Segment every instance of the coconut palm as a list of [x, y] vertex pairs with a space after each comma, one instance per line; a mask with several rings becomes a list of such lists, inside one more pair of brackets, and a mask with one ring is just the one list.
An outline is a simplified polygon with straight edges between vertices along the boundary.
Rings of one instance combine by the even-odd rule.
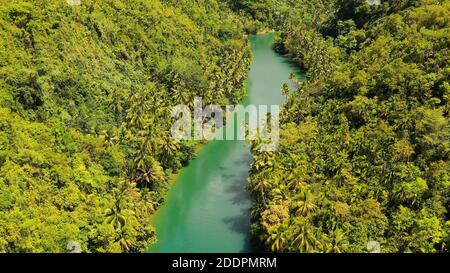
[[266, 242], [271, 248], [273, 252], [281, 252], [285, 249], [287, 241], [286, 234], [287, 228], [283, 225], [279, 225], [281, 226], [276, 227], [266, 240]]
[[296, 223], [296, 230], [294, 234], [293, 243], [297, 250], [301, 252], [302, 253], [309, 253], [314, 252], [318, 244], [314, 228], [308, 221], [304, 220], [301, 221]]
[[340, 229], [335, 229], [330, 235], [330, 242], [328, 246], [327, 252], [332, 253], [341, 253], [345, 251], [348, 245], [348, 242], [344, 232]]
[[175, 155], [180, 148], [180, 142], [177, 140], [168, 136], [166, 136], [162, 142], [162, 146], [161, 148], [163, 151], [163, 155], [167, 157], [170, 157]]
[[119, 241], [118, 242], [123, 252], [130, 252], [131, 242], [128, 236], [123, 232], [121, 232]]
[[149, 187], [154, 188], [158, 184], [165, 182], [165, 175], [164, 170], [161, 166], [159, 162], [150, 155], [143, 155], [136, 159], [136, 165], [137, 167], [135, 171], [135, 177], [137, 184], [143, 187]]
[[260, 195], [264, 204], [266, 203], [266, 194], [271, 185], [271, 184], [269, 181], [269, 180], [262, 178], [264, 179], [260, 179], [254, 183], [253, 188], [254, 191], [260, 193]]
[[122, 213], [122, 209], [119, 203], [117, 201], [114, 206], [112, 208], [108, 209], [105, 210], [105, 217], [106, 215], [105, 223], [110, 224], [114, 227], [115, 230], [120, 230], [125, 226], [127, 222], [125, 217]]
[[301, 193], [296, 196], [294, 204], [294, 208], [297, 214], [301, 216], [306, 217], [317, 210], [317, 207], [314, 202], [314, 198], [312, 194], [307, 190], [303, 189]]

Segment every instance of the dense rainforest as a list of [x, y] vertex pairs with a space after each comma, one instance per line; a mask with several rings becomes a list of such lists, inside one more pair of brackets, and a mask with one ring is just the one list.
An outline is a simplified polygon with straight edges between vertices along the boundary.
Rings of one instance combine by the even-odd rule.
[[152, 215], [163, 202], [172, 177], [195, 156], [197, 143], [170, 138], [171, 108], [180, 103], [191, 105], [195, 96], [201, 96], [205, 104], [237, 104], [245, 95], [245, 83], [251, 55], [245, 34], [271, 30], [279, 31], [273, 48], [307, 70], [307, 80], [299, 81], [292, 74], [295, 90], [288, 83], [273, 92], [283, 92], [287, 101], [281, 113], [281, 144], [276, 152], [259, 151], [260, 141], [251, 142], [253, 158], [249, 188], [253, 195], [252, 230], [270, 252], [367, 252], [380, 243], [382, 252], [450, 252], [450, 127], [449, 123], [450, 75], [450, 0], [381, 0], [379, 5], [361, 0], [1, 0], [0, 11], [0, 252], [141, 252], [157, 240], [151, 222]]
[[196, 143], [173, 140], [170, 136], [170, 112], [173, 106], [180, 103], [191, 104], [195, 96], [202, 96], [205, 103], [227, 104], [236, 103], [245, 95], [244, 83], [250, 59], [250, 52], [242, 23], [224, 2], [212, 0], [150, 0], [87, 0], [79, 1], [53, 0], [13, 1], [2, 0], [0, 6], [0, 252], [136, 252], [144, 250], [155, 241], [154, 231], [150, 223], [151, 215], [161, 203], [171, 174], [176, 172], [194, 156]]
[[[252, 166], [250, 184], [254, 197], [252, 230], [272, 252], [360, 252], [375, 251], [379, 244], [382, 252], [448, 252], [450, 248], [450, 126], [449, 122], [450, 78], [450, 0], [419, 0], [381, 1], [381, 5], [371, 5], [365, 0], [300, 0], [283, 2], [291, 8], [280, 14], [278, 26], [280, 33], [274, 49], [291, 58], [308, 71], [307, 81], [300, 82], [292, 76], [298, 87], [294, 90], [287, 85], [281, 87], [288, 100], [281, 114], [281, 144], [277, 152], [259, 152], [258, 141], [252, 143], [254, 160]], [[235, 1], [245, 3], [237, 8], [262, 22], [271, 23], [275, 18], [264, 16], [263, 1]]]

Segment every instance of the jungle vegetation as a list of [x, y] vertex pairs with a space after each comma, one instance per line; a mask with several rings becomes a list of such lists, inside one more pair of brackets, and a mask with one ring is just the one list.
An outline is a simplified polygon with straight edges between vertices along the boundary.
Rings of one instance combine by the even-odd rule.
[[282, 89], [287, 98], [282, 114], [281, 144], [277, 152], [259, 152], [258, 142], [252, 143], [254, 160], [250, 184], [254, 197], [252, 230], [262, 241], [268, 250], [279, 252], [367, 252], [367, 244], [372, 241], [380, 243], [382, 252], [448, 252], [450, 248], [450, 126], [449, 122], [450, 78], [450, 0], [424, 0], [381, 1], [381, 5], [370, 5], [364, 0], [305, 1], [299, 0], [293, 4], [279, 27], [280, 33], [275, 48], [306, 69], [308, 77], [305, 82], [298, 82], [299, 89], [290, 90], [287, 84]]
[[187, 141], [176, 142], [170, 136], [170, 109], [179, 103], [190, 104], [195, 96], [202, 96], [205, 103], [230, 104], [238, 102], [245, 94], [244, 83], [250, 59], [250, 52], [241, 22], [224, 2], [213, 0], [151, 0], [83, 0], [80, 5], [69, 5], [66, 0], [3, 1], [0, 5], [0, 252], [66, 252], [71, 250], [69, 246], [79, 246], [82, 252], [140, 252], [156, 241], [150, 222], [151, 215], [163, 201], [163, 195], [168, 186], [168, 178], [194, 157], [195, 144]]
[[169, 117], [171, 107], [179, 103], [192, 104], [194, 96], [202, 96], [205, 104], [235, 104], [245, 96], [244, 84], [251, 56], [245, 34], [273, 28], [280, 32], [274, 48], [307, 70], [307, 80], [301, 83], [293, 77], [299, 88], [291, 91], [287, 84], [281, 88], [288, 100], [282, 112], [281, 144], [277, 152], [259, 152], [258, 142], [252, 143], [254, 160], [249, 185], [254, 197], [252, 231], [271, 252], [366, 252], [368, 242], [379, 241], [383, 252], [448, 252], [450, 241], [450, 165], [448, 161], [450, 149], [449, 103], [450, 97], [450, 0], [382, 0], [380, 5], [370, 5], [363, 0], [82, 0], [80, 5], [68, 5], [67, 0], [3, 0], [0, 6], [0, 252], [69, 252], [69, 246], [79, 245], [82, 252], [141, 252], [157, 240], [150, 222], [153, 213], [164, 200], [164, 193], [170, 185], [169, 178], [195, 156], [195, 142], [178, 142], [169, 137], [172, 121]]

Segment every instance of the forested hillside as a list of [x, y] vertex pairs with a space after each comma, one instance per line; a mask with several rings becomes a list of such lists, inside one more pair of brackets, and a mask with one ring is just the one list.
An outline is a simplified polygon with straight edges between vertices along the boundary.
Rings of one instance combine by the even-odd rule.
[[280, 252], [367, 252], [368, 242], [375, 241], [381, 243], [381, 252], [432, 252], [449, 251], [450, 235], [450, 165], [449, 161], [450, 141], [449, 109], [450, 91], [450, 0], [381, 1], [381, 5], [369, 5], [366, 0], [306, 1], [298, 0], [280, 27], [281, 33], [275, 48], [290, 57], [308, 71], [308, 80], [289, 92], [287, 85], [282, 88], [289, 98], [282, 114], [281, 146], [276, 153], [253, 151], [254, 159], [250, 184], [255, 199], [253, 209], [254, 221], [253, 230], [270, 250]]
[[287, 100], [281, 115], [281, 144], [276, 152], [264, 152], [257, 149], [258, 141], [252, 143], [253, 160], [249, 187], [253, 194], [252, 230], [268, 250], [279, 252], [366, 252], [380, 242], [382, 252], [450, 252], [450, 120], [450, 0], [382, 0], [380, 5], [370, 5], [363, 0], [80, 0], [0, 0], [0, 252], [141, 252], [157, 240], [150, 220], [156, 209], [162, 204], [172, 176], [193, 158], [197, 143], [171, 139], [171, 108], [180, 103], [192, 105], [195, 96], [202, 96], [204, 104], [236, 104], [245, 96], [244, 84], [251, 57], [246, 34], [273, 29], [280, 31], [273, 48], [307, 70], [307, 80], [301, 83], [292, 75], [297, 90], [290, 90], [289, 83], [280, 88]]
[[170, 138], [170, 109], [178, 103], [192, 104], [194, 96], [201, 95], [205, 103], [237, 103], [245, 93], [243, 86], [251, 55], [240, 22], [224, 3], [214, 0], [184, 1], [106, 0], [82, 0], [80, 5], [69, 5], [66, 0], [54, 0], [12, 1], [2, 0], [0, 6], [0, 252], [64, 252], [80, 247], [83, 252], [140, 252], [156, 240], [149, 221], [152, 214], [162, 201], [162, 194], [168, 186], [168, 177], [188, 162], [193, 157], [194, 143], [176, 142]]

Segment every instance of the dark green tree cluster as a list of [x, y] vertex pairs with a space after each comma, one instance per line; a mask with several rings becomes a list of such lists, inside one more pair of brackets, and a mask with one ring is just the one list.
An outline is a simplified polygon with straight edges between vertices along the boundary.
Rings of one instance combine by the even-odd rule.
[[156, 240], [149, 219], [162, 200], [162, 195], [168, 186], [168, 178], [192, 158], [194, 151], [194, 143], [174, 141], [170, 136], [172, 106], [180, 103], [191, 104], [196, 96], [202, 96], [205, 103], [235, 103], [244, 96], [244, 81], [249, 63], [250, 53], [240, 21], [228, 8], [226, 4], [215, 0], [184, 1], [136, 0], [82, 0], [80, 5], [71, 5], [65, 0], [43, 0], [23, 1], [4, 1], [0, 6], [0, 252], [61, 252], [72, 251], [69, 246], [80, 245], [83, 252], [135, 252], [143, 250]]
[[380, 6], [369, 5], [367, 1], [360, 0], [344, 1], [327, 1], [299, 1], [299, 5], [284, 23], [284, 28], [276, 44], [278, 50], [290, 56], [308, 71], [308, 80], [298, 83], [299, 89], [290, 92], [282, 114], [281, 144], [279, 150], [271, 153], [255, 150], [250, 184], [255, 200], [253, 208], [254, 221], [253, 230], [273, 252], [367, 252], [369, 242], [375, 241], [381, 244], [381, 252], [448, 252], [450, 241], [450, 120], [449, 116], [450, 84], [450, 0], [382, 1]]
[[273, 28], [280, 24], [287, 14], [290, 7], [286, 1], [282, 0], [227, 0], [231, 8], [236, 12], [242, 15], [243, 19], [251, 19], [253, 24], [252, 32], [255, 32], [265, 27], [271, 27]]

